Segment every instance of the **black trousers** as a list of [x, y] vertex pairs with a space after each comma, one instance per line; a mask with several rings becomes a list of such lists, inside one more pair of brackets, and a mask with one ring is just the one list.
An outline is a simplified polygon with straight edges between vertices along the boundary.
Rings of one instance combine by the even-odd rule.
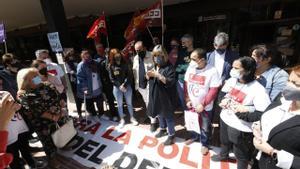
[[[103, 107], [103, 99], [102, 95], [98, 95], [100, 96], [97, 96], [93, 98], [86, 99], [86, 108], [89, 113], [93, 116], [97, 115], [97, 114], [101, 115], [104, 114]], [[84, 101], [83, 99], [78, 98], [78, 100], [80, 103], [81, 106]], [[97, 112], [94, 105], [94, 102], [96, 102], [97, 110], [98, 108], [98, 114]], [[78, 113], [81, 115], [81, 112]]]
[[27, 163], [30, 166], [34, 166], [35, 164], [35, 163], [32, 156], [30, 152], [29, 142], [28, 141], [30, 136], [28, 131], [24, 133], [18, 135], [18, 140], [14, 143], [8, 146], [7, 147], [7, 152], [12, 154], [13, 156], [13, 160], [9, 167], [12, 169], [23, 169], [23, 167], [20, 162], [21, 162], [21, 159], [19, 155], [19, 151], [20, 151], [23, 158]]
[[103, 91], [107, 98], [107, 103], [108, 101], [110, 113], [112, 117], [118, 117], [118, 113], [115, 107], [114, 100], [115, 102], [115, 99], [113, 95], [113, 86], [109, 86], [109, 84], [103, 86]]
[[253, 156], [253, 153], [255, 149], [253, 143], [253, 134], [251, 133], [242, 132], [229, 126], [226, 124], [221, 120], [220, 119], [221, 127], [221, 133], [220, 131], [221, 143], [223, 144], [221, 148], [221, 155], [228, 155], [228, 154], [232, 145], [233, 151], [237, 160], [237, 169], [247, 169], [247, 167]]

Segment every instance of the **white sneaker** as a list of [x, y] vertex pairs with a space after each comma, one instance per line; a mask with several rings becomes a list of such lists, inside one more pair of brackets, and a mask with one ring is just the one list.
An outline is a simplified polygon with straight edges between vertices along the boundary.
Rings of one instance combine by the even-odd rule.
[[122, 117], [119, 123], [119, 127], [122, 128], [124, 127], [125, 123], [124, 117], [123, 119]]
[[131, 117], [130, 121], [132, 125], [137, 126], [139, 124], [137, 120], [133, 117]]
[[110, 120], [110, 118], [104, 114], [100, 117], [100, 118], [104, 120]]
[[116, 116], [114, 116], [112, 120], [115, 122], [119, 121], [118, 120], [118, 117]]

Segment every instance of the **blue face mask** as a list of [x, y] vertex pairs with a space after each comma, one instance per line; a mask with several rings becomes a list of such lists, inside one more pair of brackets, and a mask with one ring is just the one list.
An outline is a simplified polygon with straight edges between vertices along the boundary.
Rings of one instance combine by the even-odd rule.
[[32, 81], [35, 85], [38, 85], [42, 83], [41, 77], [39, 76], [37, 76], [33, 78]]
[[159, 65], [163, 65], [164, 61], [163, 61], [162, 57], [158, 56], [156, 57], [154, 57], [154, 62]]

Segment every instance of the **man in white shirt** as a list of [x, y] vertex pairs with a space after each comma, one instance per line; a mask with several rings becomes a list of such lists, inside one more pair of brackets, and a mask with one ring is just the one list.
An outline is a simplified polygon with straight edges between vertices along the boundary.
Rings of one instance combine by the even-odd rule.
[[[146, 107], [148, 107], [149, 97], [149, 86], [148, 82], [146, 78], [146, 73], [150, 70], [154, 69], [154, 63], [150, 52], [146, 50], [146, 49], [142, 41], [139, 41], [135, 43], [134, 47], [137, 54], [137, 55], [134, 56], [133, 63], [133, 73], [135, 81], [135, 87], [142, 96], [145, 103]], [[151, 121], [150, 131], [153, 132], [158, 128], [157, 122], [156, 118], [149, 117]]]
[[66, 91], [67, 85], [66, 80], [64, 76], [65, 74], [62, 68], [57, 64], [53, 62], [52, 61], [49, 55], [49, 51], [46, 49], [40, 49], [35, 52], [35, 53], [37, 60], [41, 60], [45, 62], [47, 65], [47, 69], [48, 73], [49, 73], [57, 77], [57, 78], [64, 86]]
[[[216, 68], [212, 66], [207, 64], [206, 59], [206, 54], [205, 50], [201, 49], [195, 49], [191, 55], [191, 59], [195, 64], [195, 66], [189, 66], [185, 74], [185, 81], [186, 93], [185, 94], [186, 98], [187, 108], [191, 111], [199, 114], [199, 120], [198, 122], [200, 126], [201, 134], [193, 132], [191, 132], [192, 136], [186, 143], [188, 145], [195, 141], [201, 141], [202, 146], [201, 151], [204, 156], [208, 153], [211, 121], [212, 114], [213, 104], [218, 92], [218, 90], [221, 84], [221, 79], [218, 74], [218, 72]], [[187, 113], [192, 113], [190, 112], [184, 112]]]

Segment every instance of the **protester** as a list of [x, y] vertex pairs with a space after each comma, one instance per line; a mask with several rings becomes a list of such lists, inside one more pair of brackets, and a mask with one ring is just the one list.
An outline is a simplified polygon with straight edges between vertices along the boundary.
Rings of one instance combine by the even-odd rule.
[[109, 107], [109, 110], [113, 121], [117, 121], [118, 119], [118, 114], [116, 110], [114, 102], [115, 100], [113, 94], [113, 84], [112, 84], [109, 76], [108, 67], [109, 62], [108, 58], [109, 57], [105, 54], [109, 52], [109, 50], [106, 52], [103, 47], [103, 44], [99, 43], [100, 44], [96, 44], [96, 49], [97, 53], [95, 57], [96, 58], [98, 58], [99, 66], [98, 65], [98, 70], [99, 70], [103, 86], [103, 92], [105, 96], [104, 100], [108, 103]]
[[171, 63], [168, 62], [168, 56], [166, 51], [160, 44], [154, 47], [152, 52], [153, 60], [155, 64], [155, 68], [147, 72], [147, 79], [149, 79], [149, 101], [147, 113], [150, 117], [154, 118], [154, 117], [158, 116], [159, 120], [159, 125], [160, 129], [158, 133], [154, 136], [158, 138], [168, 135], [168, 138], [165, 140], [164, 145], [170, 145], [174, 144], [175, 136], [175, 130], [174, 113], [176, 106], [176, 77], [175, 70]]
[[228, 49], [229, 42], [229, 38], [228, 34], [224, 33], [225, 32], [221, 32], [217, 34], [214, 39], [214, 46], [215, 50], [211, 52], [207, 53], [207, 56], [208, 64], [215, 66], [217, 68], [219, 76], [222, 78], [222, 82], [223, 82], [229, 78], [230, 78], [230, 71], [232, 68], [232, 64], [234, 60], [238, 59], [238, 54]]
[[184, 95], [184, 79], [185, 73], [190, 63], [190, 56], [194, 49], [193, 44], [193, 36], [189, 35], [190, 34], [185, 34], [181, 39], [182, 47], [183, 48], [179, 51], [175, 66], [176, 70], [176, 74], [178, 82], [177, 83], [177, 91], [180, 103], [181, 108], [184, 110], [186, 109], [186, 105]]
[[[43, 83], [37, 69], [33, 68], [26, 68], [19, 71], [17, 77], [18, 89], [19, 87], [18, 95], [19, 101], [23, 107], [19, 110], [22, 116], [30, 129], [36, 132], [43, 146], [45, 152], [48, 158], [52, 161], [56, 153], [57, 149], [52, 140], [51, 135], [56, 129], [57, 123], [61, 125], [64, 123], [66, 114], [62, 114], [62, 107], [60, 106], [61, 100], [59, 95], [57, 91], [46, 83]], [[55, 163], [55, 161], [52, 162]]]
[[292, 69], [287, 85], [282, 92], [283, 96], [282, 100], [282, 104], [264, 113], [261, 119], [260, 124], [255, 124], [253, 130], [254, 136], [253, 142], [255, 147], [260, 151], [257, 157], [259, 160], [259, 165], [260, 169], [295, 169], [300, 168], [300, 143], [299, 145], [300, 129], [300, 85], [300, 66], [298, 65]]
[[170, 45], [169, 58], [169, 62], [173, 65], [175, 65], [178, 57], [179, 45], [179, 43], [177, 39], [175, 38], [174, 38], [170, 41]]
[[12, 162], [13, 158], [12, 154], [10, 154], [6, 153], [6, 147], [8, 142], [8, 138], [9, 132], [8, 134], [7, 128], [16, 111], [17, 111], [21, 108], [20, 104], [16, 103], [11, 97], [12, 96], [8, 94], [4, 96], [3, 96], [1, 100], [0, 115], [0, 160], [0, 169], [4, 169], [5, 168]]
[[269, 95], [272, 102], [281, 92], [285, 86], [288, 79], [288, 74], [282, 69], [277, 66], [276, 65], [277, 61], [278, 63], [281, 57], [282, 58], [280, 53], [276, 48], [268, 46], [264, 44], [260, 44], [262, 45], [257, 45], [252, 47], [251, 51], [251, 55], [255, 60], [257, 64], [256, 75], [258, 83], [259, 81], [266, 89]]
[[[104, 114], [103, 109], [102, 84], [100, 74], [99, 74], [96, 61], [92, 60], [91, 56], [88, 50], [84, 50], [81, 52], [81, 56], [82, 60], [79, 64], [77, 68], [77, 96], [80, 100], [80, 103], [83, 103], [84, 95], [86, 95], [86, 107], [88, 112], [94, 117], [96, 117], [97, 113], [95, 109], [94, 102], [96, 102], [99, 114], [102, 118], [108, 120], [109, 118]], [[81, 117], [81, 114], [78, 115]]]
[[5, 91], [7, 91], [12, 94], [13, 97], [16, 98], [17, 92], [18, 91], [17, 87], [16, 76], [18, 71], [22, 66], [18, 60], [17, 60], [13, 54], [7, 53], [2, 56], [2, 62], [4, 66], [4, 70], [1, 70], [0, 73], [0, 79], [2, 79], [2, 84], [4, 92]]
[[76, 54], [74, 49], [72, 48], [68, 50], [67, 50], [64, 55], [65, 69], [69, 79], [71, 86], [73, 94], [75, 101], [77, 112], [78, 114], [82, 114], [81, 106], [82, 106], [80, 102], [78, 97], [77, 96], [77, 75], [76, 77], [77, 71], [77, 67], [78, 63], [77, 58], [77, 54]]
[[[146, 78], [146, 72], [154, 68], [154, 63], [150, 52], [146, 50], [146, 48], [143, 43], [142, 41], [139, 41], [135, 43], [134, 47], [137, 54], [134, 58], [133, 63], [133, 73], [135, 81], [135, 89], [137, 89], [140, 94], [141, 94], [147, 109], [149, 102], [149, 84]], [[151, 122], [150, 129], [151, 132], [155, 132], [157, 129], [157, 121], [156, 117], [152, 117], [148, 116], [149, 117]]]
[[[31, 168], [41, 167], [45, 167], [46, 162], [44, 164], [39, 163], [38, 167], [33, 157], [31, 154], [28, 139], [29, 141], [30, 135], [29, 130], [22, 116], [17, 112], [16, 112], [7, 127], [9, 133], [8, 137], [8, 141], [7, 152], [13, 154], [13, 160], [11, 164], [10, 163], [10, 168], [16, 169], [20, 169], [23, 168], [23, 164], [21, 163], [21, 159], [19, 155], [19, 151], [21, 153], [22, 157]], [[9, 99], [14, 100], [12, 96], [10, 95]]]
[[125, 122], [123, 110], [123, 96], [125, 97], [126, 103], [130, 117], [130, 120], [133, 125], [138, 125], [138, 123], [135, 118], [133, 114], [132, 97], [132, 90], [131, 86], [132, 82], [132, 72], [128, 65], [127, 65], [120, 52], [118, 49], [111, 49], [109, 55], [109, 73], [111, 81], [114, 86], [113, 88], [113, 92], [114, 96], [117, 101], [119, 117], [120, 117], [120, 127], [123, 127], [125, 124]]
[[[64, 75], [65, 74], [62, 68], [57, 64], [53, 62], [52, 61], [49, 55], [49, 51], [45, 49], [39, 49], [41, 50], [37, 50], [35, 53], [37, 60], [41, 60], [45, 62], [47, 65], [47, 69], [48, 73], [49, 73], [57, 77], [61, 82], [64, 86], [64, 89], [66, 92], [67, 88], [67, 83], [65, 78]], [[66, 97], [66, 95], [67, 94], [64, 94], [65, 96], [62, 97]], [[67, 99], [65, 98], [64, 98], [65, 100]]]
[[105, 49], [102, 43], [99, 43], [95, 44], [96, 51], [96, 55], [94, 55], [93, 59], [99, 63], [103, 60], [106, 59], [105, 53]]
[[230, 74], [231, 78], [227, 80], [221, 91], [221, 95], [224, 95], [223, 99], [220, 104], [220, 107], [222, 107], [222, 111], [220, 115], [221, 120], [220, 125], [220, 136], [222, 144], [219, 159], [224, 160], [228, 159], [228, 145], [233, 144], [233, 151], [237, 160], [237, 169], [246, 169], [252, 156], [254, 148], [251, 140], [253, 136], [251, 126], [253, 122], [248, 122], [238, 118], [236, 114], [238, 113], [260, 111], [264, 111], [270, 105], [270, 100], [268, 95], [264, 87], [260, 83], [255, 80], [256, 63], [254, 59], [250, 57], [242, 57], [235, 61], [234, 62]]
[[31, 65], [31, 67], [36, 68], [39, 72], [40, 77], [43, 82], [48, 82], [54, 86], [58, 93], [63, 93], [64, 89], [64, 87], [60, 80], [55, 76], [47, 72], [47, 66], [45, 62], [40, 60], [34, 60]]
[[206, 59], [206, 54], [205, 50], [198, 48], [193, 51], [191, 55], [191, 60], [196, 63], [197, 66], [190, 66], [187, 70], [185, 76], [185, 94], [186, 98], [187, 108], [199, 114], [201, 134], [195, 132], [191, 132], [192, 137], [186, 141], [187, 146], [195, 141], [201, 141], [202, 146], [201, 151], [203, 155], [207, 154], [209, 150], [210, 133], [213, 103], [216, 97], [218, 92], [218, 88], [220, 87], [221, 83], [221, 79], [218, 74], [218, 72], [215, 67], [207, 64]]
[[[223, 32], [219, 32], [214, 38], [214, 46], [215, 50], [211, 52], [207, 53], [207, 60], [208, 64], [212, 65], [217, 68], [218, 72], [219, 75], [222, 80], [222, 85], [224, 85], [225, 81], [226, 80], [230, 78], [230, 72], [232, 68], [233, 61], [237, 59], [239, 57], [238, 54], [228, 49], [229, 43], [229, 35]], [[221, 123], [219, 117], [220, 111], [221, 113], [221, 109], [218, 104], [222, 99], [223, 99], [220, 92], [219, 91], [217, 98], [218, 98], [213, 107], [213, 122], [216, 123]], [[212, 160], [217, 161], [221, 160], [219, 155], [214, 155], [213, 157], [212, 155]], [[231, 145], [228, 145], [228, 147], [223, 149], [223, 151], [227, 150], [228, 151], [231, 149]], [[228, 154], [229, 152], [223, 152], [224, 154]], [[222, 145], [222, 140], [221, 143]]]

